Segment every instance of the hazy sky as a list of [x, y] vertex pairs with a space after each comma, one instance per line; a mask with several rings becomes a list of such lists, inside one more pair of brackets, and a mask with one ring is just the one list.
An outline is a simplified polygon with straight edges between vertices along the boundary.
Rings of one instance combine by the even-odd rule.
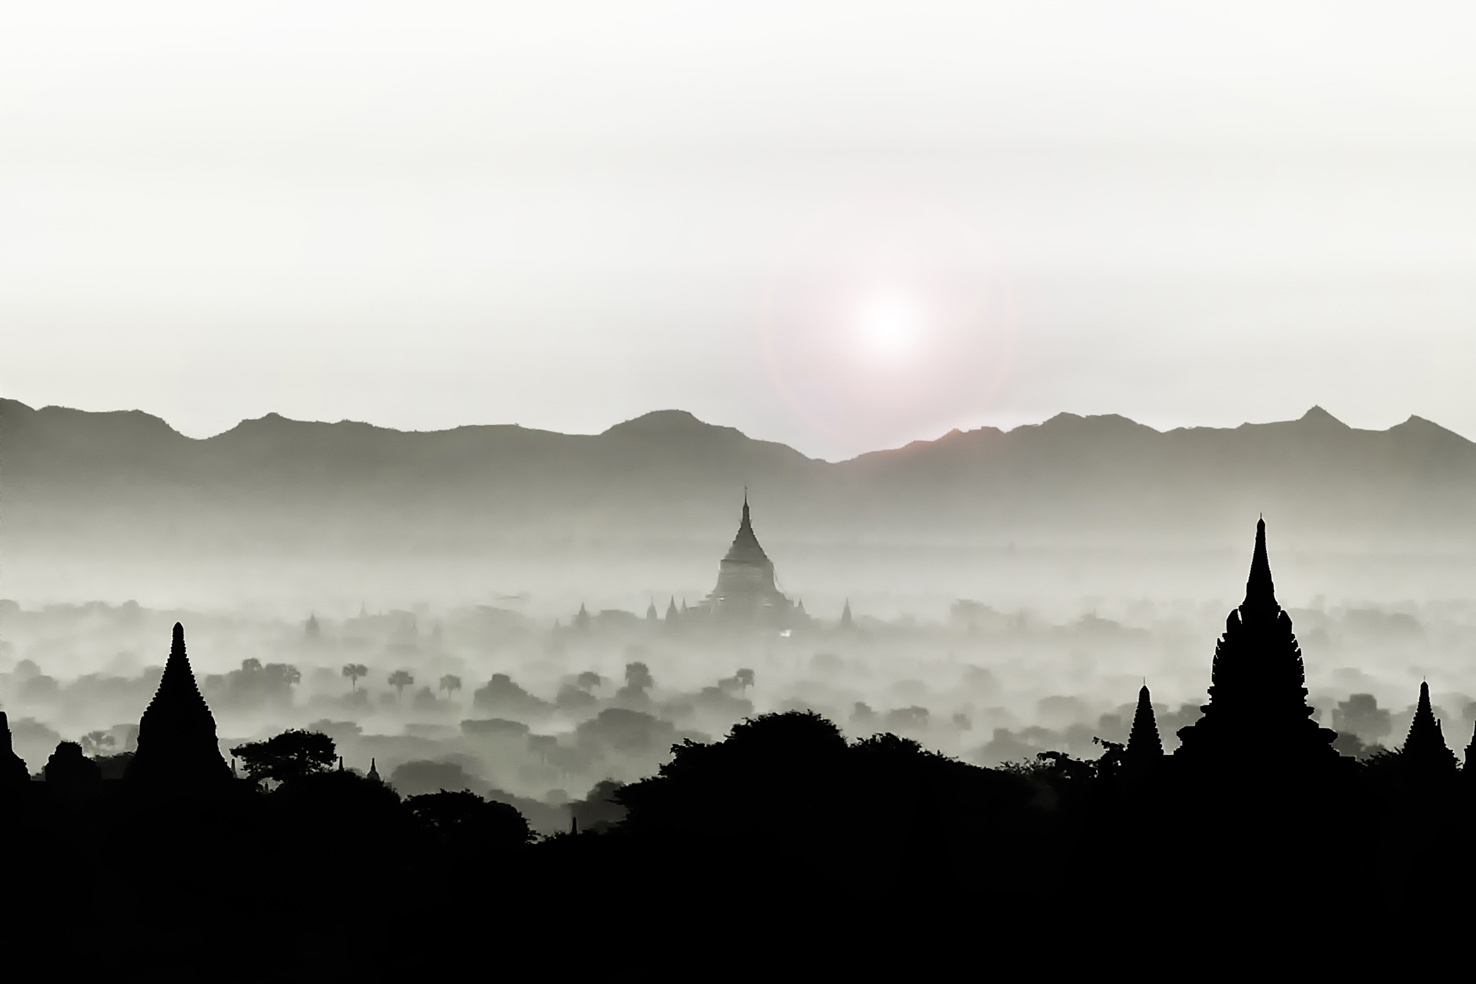
[[1476, 57], [1476, 9], [1467, 4], [1081, 3], [649, 2], [48, 3], [7, 5], [0, 29], [0, 392], [35, 405], [147, 409], [197, 437], [264, 413], [425, 429], [497, 421], [588, 433], [651, 409], [674, 407], [830, 458], [966, 426], [1036, 421], [1059, 411], [1121, 413], [1160, 427], [1294, 417], [1317, 402], [1353, 425], [1387, 427], [1414, 412], [1476, 437]]

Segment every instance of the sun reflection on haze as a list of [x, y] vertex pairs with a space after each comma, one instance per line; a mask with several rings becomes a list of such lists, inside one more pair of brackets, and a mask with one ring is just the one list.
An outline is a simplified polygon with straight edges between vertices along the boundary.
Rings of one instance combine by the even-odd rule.
[[940, 435], [955, 426], [976, 426], [1008, 371], [1014, 344], [1013, 314], [1000, 264], [981, 236], [953, 214], [913, 203], [868, 201], [828, 211], [799, 231], [775, 265], [760, 326], [760, 344], [769, 378], [790, 408], [813, 429], [835, 443], [861, 451]]

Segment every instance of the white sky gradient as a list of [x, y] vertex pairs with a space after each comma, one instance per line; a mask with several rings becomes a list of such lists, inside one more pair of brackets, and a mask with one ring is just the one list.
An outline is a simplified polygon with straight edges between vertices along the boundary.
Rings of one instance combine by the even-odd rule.
[[[1387, 427], [1414, 412], [1476, 437], [1476, 8], [1468, 4], [827, 2], [294, 3], [12, 3], [0, 15], [0, 392], [34, 405], [149, 410], [195, 437], [268, 413], [419, 429], [502, 422], [589, 433], [649, 410], [674, 407], [830, 458], [987, 423], [1009, 426], [1060, 412], [1121, 413], [1158, 427], [1293, 418], [1316, 402], [1355, 426]], [[843, 314], [875, 295], [909, 308], [889, 364], [877, 365], [874, 316]]]

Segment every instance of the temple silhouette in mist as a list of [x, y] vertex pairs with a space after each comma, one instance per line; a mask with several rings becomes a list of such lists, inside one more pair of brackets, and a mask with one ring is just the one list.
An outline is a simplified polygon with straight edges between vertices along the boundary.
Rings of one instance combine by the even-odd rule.
[[218, 788], [230, 780], [231, 774], [219, 750], [214, 717], [199, 690], [186, 652], [183, 626], [177, 622], [173, 628], [171, 648], [157, 691], [140, 718], [136, 749], [125, 777], [137, 785], [178, 790]]
[[1336, 732], [1319, 727], [1313, 719], [1314, 709], [1307, 703], [1304, 664], [1288, 613], [1277, 602], [1267, 554], [1265, 522], [1258, 519], [1255, 544], [1244, 601], [1227, 616], [1225, 633], [1218, 642], [1213, 659], [1208, 703], [1202, 707], [1203, 718], [1179, 731], [1181, 746], [1175, 756], [1211, 767], [1224, 767], [1265, 754], [1291, 766], [1328, 764], [1340, 758], [1332, 747]]
[[739, 527], [730, 548], [720, 562], [716, 585], [704, 600], [690, 610], [688, 617], [706, 618], [718, 624], [732, 626], [744, 625], [787, 628], [804, 621], [803, 608], [780, 591], [777, 585], [774, 565], [759, 542], [753, 528], [748, 497], [745, 489]]
[[[759, 541], [753, 527], [748, 496], [745, 488], [738, 530], [726, 554], [720, 559], [716, 586], [699, 602], [689, 607], [684, 598], [679, 607], [674, 595], [669, 600], [664, 617], [658, 616], [655, 599], [649, 603], [644, 620], [647, 624], [740, 633], [752, 630], [785, 631], [813, 624], [802, 602], [789, 597], [779, 588], [774, 565]], [[570, 624], [576, 631], [592, 628], [594, 618], [582, 604]], [[848, 602], [841, 621], [841, 628], [848, 629], [852, 625]]]
[[[104, 778], [76, 742], [61, 741], [40, 776], [28, 776], [0, 711], [0, 828], [12, 849], [8, 888], [41, 921], [82, 897], [128, 898], [144, 922], [120, 916], [112, 952], [192, 961], [197, 952], [237, 955], [238, 935], [220, 930], [268, 914], [290, 927], [338, 917], [344, 926], [388, 924], [410, 937], [472, 938], [492, 920], [567, 947], [566, 925], [545, 915], [569, 899], [610, 891], [610, 872], [625, 872], [617, 905], [601, 916], [648, 932], [655, 912], [674, 939], [725, 938], [734, 922], [777, 911], [828, 947], [837, 933], [814, 934], [817, 880], [855, 904], [833, 908], [833, 925], [884, 938], [977, 949], [979, 925], [1039, 928], [1039, 914], [1111, 894], [1131, 913], [1176, 891], [1186, 870], [1206, 888], [1164, 918], [1202, 928], [1249, 916], [1257, 932], [1278, 921], [1304, 935], [1367, 923], [1362, 914], [1328, 900], [1394, 899], [1419, 920], [1476, 873], [1476, 859], [1457, 849], [1432, 867], [1407, 846], [1462, 841], [1476, 817], [1476, 738], [1461, 768], [1447, 744], [1424, 682], [1403, 748], [1357, 759], [1339, 754], [1308, 703], [1303, 660], [1288, 614], [1276, 601], [1263, 523], [1259, 521], [1244, 600], [1230, 612], [1215, 650], [1207, 703], [1167, 754], [1145, 680], [1127, 739], [1090, 762], [1049, 750], [1028, 761], [988, 769], [946, 757], [890, 732], [852, 741], [824, 716], [802, 708], [745, 718], [718, 742], [683, 741], [656, 774], [602, 792], [625, 813], [601, 825], [572, 816], [569, 832], [535, 839], [517, 809], [465, 791], [402, 796], [371, 762], [368, 776], [346, 770], [328, 735], [297, 730], [241, 747], [249, 775], [238, 778], [221, 756], [214, 717], [196, 683], [178, 622], [162, 678], [142, 715], [126, 772]], [[686, 616], [775, 625], [803, 614], [779, 589], [746, 505], [712, 594]], [[341, 968], [362, 953], [358, 976], [378, 980], [379, 955], [330, 933], [288, 933], [289, 944]], [[260, 777], [251, 757], [280, 738], [321, 744], [318, 766]], [[673, 890], [697, 871], [729, 870], [743, 856], [742, 875], [721, 883], [722, 919]], [[938, 934], [938, 919], [963, 918], [953, 935]], [[1319, 898], [1306, 891], [1310, 872], [1318, 879]], [[56, 932], [49, 922], [26, 932]]]

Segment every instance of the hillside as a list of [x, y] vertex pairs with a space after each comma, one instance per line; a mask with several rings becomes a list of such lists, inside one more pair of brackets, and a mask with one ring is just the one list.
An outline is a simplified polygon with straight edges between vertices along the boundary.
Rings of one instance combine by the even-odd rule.
[[1348, 537], [1427, 545], [1476, 543], [1476, 519], [1468, 505], [1476, 485], [1476, 445], [1419, 417], [1384, 431], [1354, 430], [1316, 407], [1297, 421], [1160, 432], [1118, 416], [1082, 417], [1066, 414], [1006, 432], [987, 427], [831, 464], [673, 410], [650, 413], [595, 435], [567, 435], [512, 426], [468, 426], [440, 432], [403, 432], [351, 422], [313, 423], [267, 415], [205, 440], [189, 439], [144, 412], [94, 413], [0, 401], [0, 534], [7, 549], [68, 551], [147, 542], [161, 550], [215, 553], [461, 553], [596, 541], [607, 544], [726, 540], [744, 484], [752, 488], [759, 529], [778, 539], [845, 542], [1119, 542], [1137, 537], [1172, 542], [1238, 540], [1259, 512], [1318, 541]]

